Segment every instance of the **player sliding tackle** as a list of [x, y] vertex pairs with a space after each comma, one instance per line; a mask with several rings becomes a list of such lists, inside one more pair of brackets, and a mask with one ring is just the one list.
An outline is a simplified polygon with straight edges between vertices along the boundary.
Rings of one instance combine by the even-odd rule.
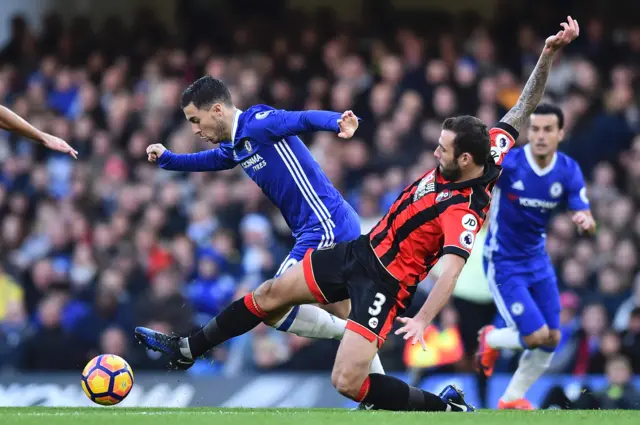
[[[456, 388], [449, 386], [438, 396], [410, 386], [396, 378], [369, 372], [370, 364], [392, 328], [394, 320], [398, 319], [403, 325], [396, 333], [424, 346], [423, 335], [425, 329], [447, 302], [490, 207], [491, 192], [501, 172], [501, 161], [513, 145], [520, 129], [541, 99], [555, 52], [578, 36], [578, 23], [569, 18], [560, 32], [546, 40], [544, 50], [517, 103], [491, 131], [476, 117], [464, 116], [446, 119], [435, 155], [440, 164], [404, 190], [388, 212], [370, 233], [350, 242], [345, 242], [307, 253], [302, 261], [277, 278], [267, 281], [252, 293], [233, 303], [196, 334], [187, 338], [172, 337], [144, 328], [136, 328], [136, 337], [149, 348], [170, 354], [175, 362], [190, 361], [229, 339], [247, 332], [282, 309], [297, 305], [320, 302], [324, 304], [350, 299], [352, 308], [332, 372], [332, 382], [340, 393], [354, 400], [388, 410], [447, 411], [472, 411]], [[414, 318], [399, 318], [411, 301], [417, 285], [440, 258], [443, 263], [443, 271], [425, 303]]]

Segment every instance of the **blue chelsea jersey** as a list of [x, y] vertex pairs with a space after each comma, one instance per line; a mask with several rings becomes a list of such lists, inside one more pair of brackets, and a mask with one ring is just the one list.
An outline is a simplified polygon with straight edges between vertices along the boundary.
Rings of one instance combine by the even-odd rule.
[[244, 111], [236, 111], [232, 132], [232, 141], [221, 143], [218, 148], [193, 154], [177, 155], [167, 151], [159, 160], [160, 166], [165, 169], [192, 171], [213, 171], [233, 168], [238, 165], [262, 190], [265, 195], [279, 208], [296, 239], [315, 238], [321, 240], [320, 247], [332, 244], [338, 231], [337, 226], [342, 218], [357, 219], [357, 214], [332, 184], [297, 134], [312, 131], [340, 131], [338, 122], [342, 114], [325, 111], [305, 111], [295, 112], [275, 109], [265, 105], [256, 105]]
[[503, 172], [494, 189], [493, 198], [490, 214], [489, 232], [485, 242], [484, 255], [494, 261], [524, 261], [540, 256], [546, 256], [545, 246], [546, 228], [553, 214], [560, 208], [565, 207], [573, 211], [588, 210], [589, 205], [583, 176], [578, 164], [564, 153], [557, 152], [548, 166], [542, 169], [535, 163], [529, 144], [521, 148], [512, 150], [503, 163]]

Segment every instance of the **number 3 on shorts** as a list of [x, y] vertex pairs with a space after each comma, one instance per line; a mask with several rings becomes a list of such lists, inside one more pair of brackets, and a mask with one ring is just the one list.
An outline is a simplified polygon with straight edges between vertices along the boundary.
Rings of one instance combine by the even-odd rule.
[[368, 313], [372, 316], [377, 316], [381, 311], [382, 307], [386, 300], [386, 296], [379, 292], [375, 294], [375, 298], [373, 302], [373, 305], [368, 309]]

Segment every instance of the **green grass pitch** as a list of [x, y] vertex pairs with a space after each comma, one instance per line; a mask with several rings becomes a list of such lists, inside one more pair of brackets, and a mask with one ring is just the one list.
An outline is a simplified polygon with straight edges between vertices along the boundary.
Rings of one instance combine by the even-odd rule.
[[527, 412], [486, 410], [473, 413], [413, 413], [370, 411], [351, 411], [343, 409], [229, 409], [206, 408], [186, 409], [124, 408], [59, 408], [34, 407], [30, 408], [0, 408], [0, 425], [25, 425], [40, 424], [63, 425], [182, 425], [336, 425], [340, 424], [357, 425], [435, 425], [439, 424], [472, 425], [560, 425], [602, 425], [611, 423], [617, 425], [640, 425], [640, 411], [541, 411]]

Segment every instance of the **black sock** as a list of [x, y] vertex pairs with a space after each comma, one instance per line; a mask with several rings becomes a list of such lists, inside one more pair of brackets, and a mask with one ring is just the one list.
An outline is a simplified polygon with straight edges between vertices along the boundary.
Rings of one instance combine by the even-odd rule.
[[379, 374], [369, 374], [369, 389], [362, 403], [373, 404], [376, 409], [399, 411], [447, 411], [447, 404], [436, 395], [411, 386], [399, 379], [390, 376]]
[[257, 307], [253, 301], [252, 293], [242, 298], [235, 301], [213, 319], [204, 327], [193, 335], [188, 338], [189, 346], [193, 359], [198, 358], [214, 347], [230, 339], [248, 332], [261, 323], [266, 315]]

